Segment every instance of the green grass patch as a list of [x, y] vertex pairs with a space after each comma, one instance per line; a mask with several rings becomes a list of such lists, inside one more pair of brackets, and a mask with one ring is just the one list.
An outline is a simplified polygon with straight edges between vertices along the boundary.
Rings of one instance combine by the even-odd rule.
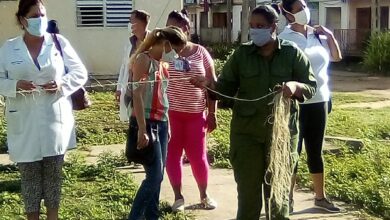
[[[125, 165], [125, 160], [123, 156], [115, 155], [108, 153], [103, 153], [97, 163], [93, 165], [87, 165], [83, 157], [77, 154], [72, 154], [65, 164], [63, 169], [64, 179], [62, 191], [62, 198], [60, 212], [60, 219], [73, 220], [88, 220], [92, 219], [101, 220], [116, 219], [114, 220], [126, 219], [138, 187], [130, 173], [119, 172], [114, 168]], [[20, 189], [19, 174], [15, 166], [0, 166], [0, 218], [6, 220], [24, 219], [24, 211], [22, 199], [20, 195]], [[192, 219], [191, 215], [173, 214], [165, 202], [161, 206], [162, 219], [167, 220], [177, 220]], [[44, 213], [44, 207], [41, 212]], [[45, 215], [42, 214], [42, 220]]]
[[327, 129], [327, 134], [333, 136], [341, 136], [364, 139], [377, 140], [390, 140], [390, 107], [385, 107], [387, 108], [375, 109], [349, 108], [347, 109], [336, 109], [329, 115]]
[[364, 95], [356, 93], [335, 92], [334, 92], [332, 94], [332, 99], [334, 107], [337, 107], [337, 105], [349, 104], [356, 103], [362, 103], [375, 102], [389, 100], [390, 98], [380, 97], [371, 95]]

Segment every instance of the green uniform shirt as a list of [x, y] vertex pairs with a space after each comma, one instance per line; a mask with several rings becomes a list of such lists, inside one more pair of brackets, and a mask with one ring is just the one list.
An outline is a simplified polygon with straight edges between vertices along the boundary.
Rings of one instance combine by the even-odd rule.
[[[283, 82], [296, 81], [306, 84], [303, 93], [304, 99], [309, 99], [314, 95], [316, 88], [316, 82], [310, 64], [308, 60], [301, 50], [295, 47], [288, 41], [277, 39], [277, 47], [271, 59], [267, 59], [261, 56], [256, 45], [251, 42], [240, 46], [233, 54], [224, 66], [222, 73], [218, 78], [216, 85], [217, 91], [226, 95], [235, 96], [245, 99], [253, 99], [261, 97], [271, 92], [276, 85], [282, 85]], [[249, 136], [257, 142], [266, 142], [268, 137], [270, 125], [266, 122], [271, 113], [272, 105], [269, 105], [273, 97], [270, 97], [264, 100], [256, 102], [251, 102], [235, 101], [233, 109], [233, 117], [231, 123], [231, 135], [236, 137], [241, 136], [245, 139]], [[293, 101], [290, 124], [292, 137], [298, 133], [297, 123], [298, 107], [297, 102]], [[231, 140], [233, 146], [235, 141]]]

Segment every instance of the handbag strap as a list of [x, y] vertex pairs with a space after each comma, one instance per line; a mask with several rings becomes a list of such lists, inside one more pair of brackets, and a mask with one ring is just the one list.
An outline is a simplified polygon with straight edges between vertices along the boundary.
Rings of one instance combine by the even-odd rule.
[[57, 49], [60, 53], [62, 58], [64, 59], [63, 54], [63, 52], [59, 41], [56, 34], [51, 34], [53, 41]]

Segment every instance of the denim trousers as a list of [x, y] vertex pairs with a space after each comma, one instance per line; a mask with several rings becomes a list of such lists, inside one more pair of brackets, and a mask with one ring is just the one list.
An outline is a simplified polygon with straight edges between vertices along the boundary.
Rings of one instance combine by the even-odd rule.
[[[145, 178], [141, 184], [137, 192], [129, 215], [128, 220], [141, 220], [139, 219], [154, 220], [159, 219], [159, 200], [161, 184], [163, 180], [164, 171], [165, 167], [167, 151], [168, 133], [168, 123], [165, 121], [161, 121], [145, 120], [157, 134], [156, 140], [152, 146], [153, 146], [155, 153], [155, 157], [152, 163], [148, 165], [144, 165], [145, 174]], [[131, 120], [130, 123], [136, 123], [136, 120]]]

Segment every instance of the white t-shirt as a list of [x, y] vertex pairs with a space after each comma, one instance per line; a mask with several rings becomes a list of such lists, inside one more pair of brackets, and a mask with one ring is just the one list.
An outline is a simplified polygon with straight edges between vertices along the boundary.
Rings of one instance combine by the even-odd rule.
[[304, 104], [323, 102], [329, 101], [330, 96], [330, 92], [328, 84], [329, 79], [328, 72], [328, 68], [330, 60], [330, 51], [328, 45], [326, 36], [320, 34], [318, 39], [315, 35], [312, 28], [307, 28], [307, 38], [302, 34], [298, 32], [293, 31], [290, 26], [286, 26], [283, 32], [279, 34], [279, 38], [291, 41], [295, 43], [305, 54], [308, 58], [310, 62], [317, 81], [317, 90], [315, 95], [310, 99], [303, 103]]

